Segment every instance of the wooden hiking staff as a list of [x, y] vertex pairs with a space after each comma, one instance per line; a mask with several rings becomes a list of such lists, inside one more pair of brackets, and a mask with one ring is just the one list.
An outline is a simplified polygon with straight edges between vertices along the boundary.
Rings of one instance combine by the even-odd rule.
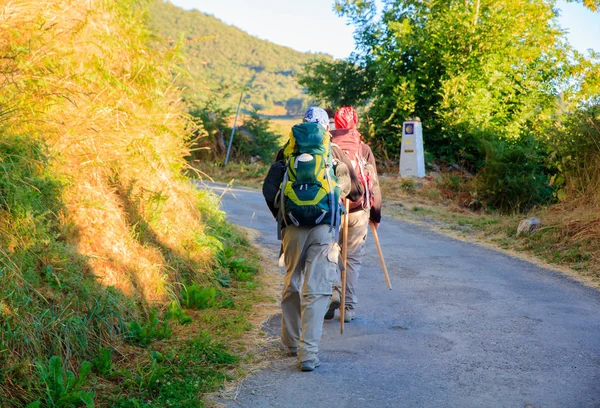
[[388, 287], [391, 291], [392, 288], [390, 280], [388, 273], [383, 256], [383, 255], [376, 228], [375, 227], [373, 223], [370, 223], [371, 228], [379, 256], [382, 267]]
[[342, 335], [344, 330], [344, 326], [346, 291], [346, 278], [347, 256], [348, 223], [349, 207], [350, 201], [345, 198], [345, 213], [343, 217], [342, 247], [342, 264], [343, 266], [341, 276], [341, 294], [340, 317], [340, 332]]

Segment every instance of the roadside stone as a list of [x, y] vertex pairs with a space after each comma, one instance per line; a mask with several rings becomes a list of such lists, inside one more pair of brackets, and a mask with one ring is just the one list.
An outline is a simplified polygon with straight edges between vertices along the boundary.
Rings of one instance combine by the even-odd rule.
[[517, 230], [517, 236], [525, 236], [530, 235], [536, 231], [541, 227], [541, 220], [537, 218], [530, 218], [520, 221]]
[[437, 180], [442, 179], [442, 174], [436, 171], [432, 171], [428, 174], [433, 180]]

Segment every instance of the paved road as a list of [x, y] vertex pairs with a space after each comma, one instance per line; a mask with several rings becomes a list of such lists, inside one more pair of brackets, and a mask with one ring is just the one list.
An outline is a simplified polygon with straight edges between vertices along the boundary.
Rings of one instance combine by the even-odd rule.
[[[360, 277], [359, 302], [356, 321], [347, 324], [344, 335], [340, 336], [337, 320], [326, 322], [321, 347], [322, 366], [312, 373], [299, 372], [295, 359], [281, 356], [273, 361], [271, 367], [244, 380], [236, 400], [220, 401], [231, 407], [339, 408], [370, 407], [493, 407], [562, 408], [600, 407], [600, 292], [583, 286], [562, 275], [504, 254], [446, 237], [414, 225], [385, 218], [380, 228], [380, 237], [394, 288], [391, 292], [386, 287], [374, 244], [369, 237], [365, 265]], [[272, 251], [275, 259], [279, 247], [272, 218], [259, 192], [235, 187], [233, 194], [224, 194], [222, 204], [232, 222], [258, 230], [260, 244]], [[279, 321], [277, 316], [267, 324], [267, 330], [277, 334]], [[217, 193], [223, 190], [214, 186]]]

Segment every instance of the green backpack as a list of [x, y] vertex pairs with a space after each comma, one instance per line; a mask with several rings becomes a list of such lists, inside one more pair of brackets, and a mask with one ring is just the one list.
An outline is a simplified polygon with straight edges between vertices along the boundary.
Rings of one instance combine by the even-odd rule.
[[323, 224], [328, 224], [337, 231], [339, 225], [341, 208], [339, 204], [341, 192], [334, 170], [331, 149], [330, 134], [320, 125], [316, 123], [301, 123], [293, 127], [288, 141], [284, 148], [285, 171], [280, 194], [280, 213], [279, 218], [287, 225], [292, 224], [298, 226], [313, 226]]

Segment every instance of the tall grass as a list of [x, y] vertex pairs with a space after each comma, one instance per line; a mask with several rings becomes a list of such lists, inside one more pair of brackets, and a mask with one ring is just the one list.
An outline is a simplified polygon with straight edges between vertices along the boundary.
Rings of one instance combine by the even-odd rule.
[[175, 297], [182, 281], [208, 282], [210, 269], [225, 239], [216, 232], [224, 219], [210, 195], [198, 193], [182, 175], [189, 136], [189, 124], [182, 112], [179, 90], [174, 87], [171, 64], [176, 52], [171, 49], [159, 54], [147, 46], [152, 38], [146, 28], [143, 2], [132, 0], [14, 0], [0, 3], [0, 280], [0, 406], [23, 404], [31, 390], [37, 360], [58, 354], [73, 371], [83, 359], [93, 358], [102, 345], [114, 345], [127, 328], [125, 323], [149, 312], [151, 306]]

